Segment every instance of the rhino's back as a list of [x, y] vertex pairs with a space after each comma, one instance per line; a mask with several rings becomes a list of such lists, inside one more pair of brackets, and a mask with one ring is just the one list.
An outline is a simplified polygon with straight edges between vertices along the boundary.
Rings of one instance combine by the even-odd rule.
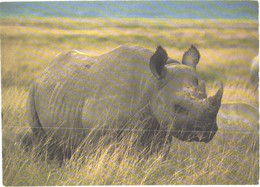
[[122, 94], [136, 94], [137, 89], [139, 89], [141, 79], [148, 77], [152, 75], [149, 69], [149, 61], [152, 54], [152, 51], [130, 44], [121, 46], [107, 53], [101, 55], [93, 58], [95, 62], [91, 67], [91, 72], [88, 79], [91, 79], [91, 84], [97, 88], [105, 88], [98, 91], [98, 96], [101, 97], [109, 94], [113, 95], [118, 94], [122, 91], [127, 91], [127, 93], [121, 93]]

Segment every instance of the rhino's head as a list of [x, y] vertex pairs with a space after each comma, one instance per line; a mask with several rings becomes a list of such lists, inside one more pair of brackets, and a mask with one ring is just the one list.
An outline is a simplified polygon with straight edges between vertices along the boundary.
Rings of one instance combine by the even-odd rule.
[[199, 61], [200, 55], [197, 49], [193, 46], [186, 52], [185, 52], [181, 63], [177, 63], [168, 57], [166, 52], [160, 45], [150, 60], [150, 69], [152, 73], [156, 78], [156, 91], [152, 94], [151, 103], [151, 108], [155, 116], [160, 123], [164, 125], [170, 125], [171, 134], [177, 138], [184, 141], [188, 141], [209, 142], [214, 136], [218, 129], [216, 121], [217, 114], [220, 107], [223, 91], [223, 84], [221, 83], [217, 92], [212, 96], [208, 97], [207, 95], [204, 80], [199, 83], [196, 71], [196, 66]]

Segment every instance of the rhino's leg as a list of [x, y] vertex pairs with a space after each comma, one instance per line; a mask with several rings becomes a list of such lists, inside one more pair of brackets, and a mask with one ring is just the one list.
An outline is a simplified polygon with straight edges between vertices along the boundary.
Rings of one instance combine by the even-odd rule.
[[45, 133], [40, 123], [35, 106], [35, 84], [33, 84], [30, 89], [28, 98], [27, 103], [27, 110], [29, 123], [33, 133], [35, 137], [41, 139], [45, 137]]
[[170, 146], [172, 139], [169, 132], [167, 132], [167, 129], [163, 129], [160, 125], [156, 119], [151, 119], [147, 121], [147, 123], [144, 128], [144, 132], [141, 137], [140, 142], [143, 147], [145, 147], [146, 151], [145, 152], [149, 155], [160, 152], [162, 150], [164, 151], [163, 154], [165, 158], [168, 154], [170, 150]]
[[74, 148], [75, 147], [71, 146], [73, 142], [69, 142], [66, 144], [62, 143], [62, 141], [58, 141], [54, 135], [56, 134], [46, 134], [40, 122], [35, 105], [35, 94], [37, 87], [37, 83], [33, 84], [29, 92], [29, 94], [27, 102], [27, 113], [30, 126], [33, 134], [30, 141], [32, 146], [36, 145], [36, 150], [39, 155], [47, 155], [48, 160], [58, 159], [62, 163], [64, 159], [69, 159], [72, 155], [73, 152], [72, 147]]

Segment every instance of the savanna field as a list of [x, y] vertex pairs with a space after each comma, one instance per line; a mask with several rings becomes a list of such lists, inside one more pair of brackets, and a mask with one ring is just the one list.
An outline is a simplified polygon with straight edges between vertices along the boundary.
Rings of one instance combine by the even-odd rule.
[[[258, 113], [258, 91], [250, 82], [250, 67], [252, 59], [258, 54], [258, 22], [251, 20], [223, 20], [159, 19], [121, 18], [115, 19], [103, 18], [74, 19], [64, 18], [1, 18], [1, 68], [2, 90], [2, 139], [3, 161], [3, 183], [8, 186], [21, 185], [29, 186], [36, 185], [105, 185], [133, 184], [137, 185], [146, 184], [258, 184], [259, 176]], [[125, 43], [133, 43], [154, 50], [159, 43], [166, 49], [170, 57], [180, 61], [184, 52], [192, 43], [199, 49], [201, 56], [197, 69], [200, 78], [206, 81], [209, 96], [216, 86], [216, 82], [221, 80], [224, 84], [223, 105], [219, 112], [218, 121], [219, 130], [210, 143], [183, 142], [174, 138], [171, 146], [171, 150], [167, 158], [163, 158], [161, 153], [155, 154], [147, 158], [143, 158], [140, 152], [131, 148], [131, 141], [126, 138], [120, 142], [104, 143], [105, 139], [99, 142], [94, 153], [86, 147], [77, 150], [70, 160], [66, 160], [61, 164], [55, 159], [51, 160], [46, 157], [48, 150], [42, 148], [39, 155], [39, 145], [35, 145], [28, 149], [24, 147], [23, 139], [31, 134], [26, 113], [26, 101], [30, 85], [58, 53], [75, 49], [90, 55], [99, 55]]]

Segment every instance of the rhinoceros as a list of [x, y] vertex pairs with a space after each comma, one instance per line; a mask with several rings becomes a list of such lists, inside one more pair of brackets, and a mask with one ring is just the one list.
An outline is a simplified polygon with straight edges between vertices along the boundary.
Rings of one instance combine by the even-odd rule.
[[[216, 119], [221, 103], [223, 91], [223, 84], [221, 83], [216, 93], [209, 97], [207, 95], [204, 80], [199, 84], [196, 68], [200, 58], [199, 52], [193, 44], [184, 54], [181, 62], [168, 57], [166, 50], [162, 46], [158, 46], [156, 50], [152, 50], [129, 44], [120, 46], [106, 53], [96, 56], [91, 56], [74, 50], [58, 55], [44, 71], [40, 77], [33, 83], [29, 93], [28, 102], [29, 123], [35, 135], [43, 134], [47, 135], [51, 134], [61, 141], [65, 141], [69, 139], [78, 142], [82, 141], [92, 129], [103, 132], [115, 129], [124, 130], [125, 124], [142, 112], [142, 120], [144, 116], [151, 116], [154, 122], [147, 120], [148, 125], [141, 123], [143, 130], [157, 130], [160, 126], [160, 131], [169, 132], [169, 137], [175, 137], [180, 140], [185, 141], [207, 142], [211, 141], [218, 129]], [[146, 135], [154, 136], [154, 133], [146, 133]], [[146, 141], [146, 136], [142, 141]]]
[[250, 69], [250, 80], [251, 84], [255, 86], [257, 88], [258, 88], [259, 76], [259, 57], [257, 54], [257, 56], [253, 58]]

